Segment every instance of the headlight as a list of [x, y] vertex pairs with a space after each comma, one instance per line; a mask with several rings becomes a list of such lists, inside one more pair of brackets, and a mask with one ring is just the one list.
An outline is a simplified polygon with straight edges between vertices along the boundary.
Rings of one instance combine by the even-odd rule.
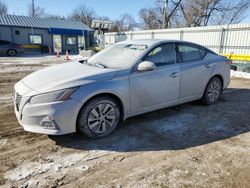
[[63, 101], [69, 99], [72, 94], [79, 88], [77, 86], [76, 88], [72, 88], [61, 90], [56, 91], [43, 94], [36, 95], [34, 96], [30, 99], [30, 103], [45, 103], [59, 101]]

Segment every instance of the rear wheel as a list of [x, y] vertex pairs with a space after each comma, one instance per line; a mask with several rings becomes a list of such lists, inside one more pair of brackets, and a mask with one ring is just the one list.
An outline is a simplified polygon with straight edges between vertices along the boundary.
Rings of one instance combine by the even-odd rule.
[[15, 51], [17, 50], [11, 49], [7, 51], [8, 56], [16, 56], [17, 52]]
[[221, 80], [217, 77], [213, 77], [208, 83], [205, 90], [204, 94], [201, 100], [203, 104], [210, 105], [210, 104], [214, 104], [219, 98], [222, 91], [222, 84]]
[[99, 97], [91, 101], [85, 106], [83, 108], [80, 113], [78, 118], [77, 129], [80, 133], [85, 135], [91, 138], [98, 138], [106, 136], [113, 132], [119, 123], [120, 117], [120, 108], [116, 101], [113, 99], [109, 97]]

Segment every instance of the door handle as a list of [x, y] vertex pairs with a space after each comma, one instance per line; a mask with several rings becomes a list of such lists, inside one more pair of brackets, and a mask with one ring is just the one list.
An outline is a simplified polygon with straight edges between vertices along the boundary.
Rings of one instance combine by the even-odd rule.
[[204, 65], [206, 68], [210, 68], [212, 66], [208, 63]]
[[173, 78], [176, 78], [179, 74], [176, 72], [172, 73], [169, 75], [169, 76]]

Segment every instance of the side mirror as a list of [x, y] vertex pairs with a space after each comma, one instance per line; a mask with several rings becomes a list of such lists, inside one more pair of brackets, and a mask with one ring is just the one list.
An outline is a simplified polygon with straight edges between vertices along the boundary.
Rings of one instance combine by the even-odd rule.
[[155, 69], [156, 67], [156, 65], [152, 62], [148, 61], [144, 61], [142, 62], [138, 65], [137, 70], [141, 72], [147, 71], [151, 71]]

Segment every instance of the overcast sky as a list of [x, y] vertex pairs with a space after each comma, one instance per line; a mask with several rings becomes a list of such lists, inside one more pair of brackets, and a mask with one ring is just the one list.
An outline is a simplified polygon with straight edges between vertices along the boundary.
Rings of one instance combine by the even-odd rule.
[[[121, 14], [128, 13], [134, 16], [137, 21], [139, 20], [138, 15], [139, 9], [149, 7], [156, 1], [154, 0], [35, 0], [35, 4], [45, 8], [46, 13], [51, 14], [55, 14], [63, 16], [68, 16], [76, 6], [82, 3], [86, 4], [87, 6], [91, 7], [95, 10], [98, 15], [103, 16], [107, 16], [113, 19], [118, 18]], [[23, 15], [27, 15], [27, 7], [31, 0], [2, 0], [2, 2], [6, 3], [8, 7], [8, 13], [10, 14]], [[250, 22], [250, 9], [249, 14], [247, 18], [242, 22]]]

